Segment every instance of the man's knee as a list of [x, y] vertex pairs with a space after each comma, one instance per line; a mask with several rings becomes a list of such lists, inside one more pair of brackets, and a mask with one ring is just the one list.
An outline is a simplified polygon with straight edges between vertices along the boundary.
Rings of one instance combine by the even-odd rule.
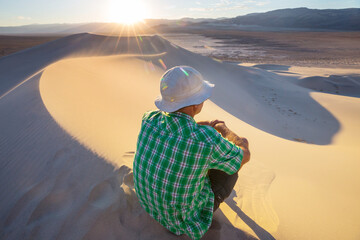
[[238, 174], [236, 173], [232, 175], [227, 175], [229, 176], [226, 180], [222, 185], [215, 185], [213, 189], [215, 197], [217, 197], [223, 201], [230, 196], [231, 193], [235, 185], [238, 178]]

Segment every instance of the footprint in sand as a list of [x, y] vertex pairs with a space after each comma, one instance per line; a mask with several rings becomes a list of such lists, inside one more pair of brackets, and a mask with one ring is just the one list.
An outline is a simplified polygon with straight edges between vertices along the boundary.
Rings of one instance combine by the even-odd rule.
[[75, 157], [73, 154], [71, 149], [65, 147], [65, 148], [60, 149], [55, 153], [53, 158], [46, 164], [51, 165], [51, 168], [55, 169], [59, 169], [60, 165], [65, 164], [70, 160], [70, 159]]
[[43, 181], [31, 187], [15, 204], [13, 208], [12, 208], [5, 221], [4, 226], [5, 227], [11, 226], [14, 223], [18, 225], [20, 224], [19, 222], [23, 221], [29, 217], [33, 211], [37, 206], [36, 204], [42, 199], [46, 196], [47, 193], [51, 190], [52, 186], [52, 185], [45, 181]]
[[[26, 220], [29, 219], [27, 224], [29, 224], [44, 217], [47, 210], [50, 210], [49, 214], [53, 214], [56, 209], [56, 204], [60, 204], [58, 198], [62, 201], [66, 201], [66, 193], [57, 193], [53, 194], [52, 190], [59, 178], [64, 175], [64, 171], [59, 174], [56, 169], [59, 169], [59, 164], [65, 164], [70, 158], [74, 157], [71, 149], [67, 148], [60, 148], [54, 155], [47, 163], [47, 170], [42, 177], [42, 180], [30, 187], [28, 191], [23, 194], [15, 204], [8, 215], [4, 223], [4, 227], [11, 227], [12, 224], [17, 224], [18, 226], [21, 222], [26, 223]], [[55, 177], [53, 174], [53, 169], [58, 173]], [[21, 218], [18, 217], [21, 212]], [[63, 210], [63, 205], [61, 205]]]
[[107, 208], [117, 201], [119, 199], [119, 195], [115, 185], [113, 179], [108, 179], [104, 181], [103, 181], [95, 186], [94, 186], [89, 195], [88, 200], [91, 205], [98, 208], [103, 209]]
[[32, 213], [27, 224], [29, 225], [35, 222], [42, 221], [48, 218], [54, 218], [55, 216], [59, 216], [67, 213], [71, 209], [71, 205], [72, 199], [68, 191], [64, 190], [54, 192], [50, 192], [45, 198], [40, 201], [35, 209]]
[[[134, 186], [133, 180], [132, 173], [130, 168], [126, 166], [122, 166], [114, 172], [113, 176], [101, 182], [93, 187], [89, 195], [88, 200], [91, 205], [98, 208], [104, 209], [109, 207], [117, 203], [124, 202], [120, 201], [126, 197], [123, 195], [127, 193], [123, 191]], [[125, 184], [125, 186], [122, 185]]]

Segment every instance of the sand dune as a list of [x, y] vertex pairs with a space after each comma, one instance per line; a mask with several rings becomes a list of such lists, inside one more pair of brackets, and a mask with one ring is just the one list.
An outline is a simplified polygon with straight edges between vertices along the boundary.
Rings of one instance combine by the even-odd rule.
[[357, 225], [360, 219], [360, 185], [359, 140], [360, 98], [318, 92], [298, 85], [301, 76], [309, 81], [319, 74], [286, 74], [273, 71], [289, 71], [291, 66], [278, 69], [240, 66], [218, 62], [182, 49], [157, 36], [127, 39], [87, 34], [78, 34], [61, 39], [0, 59], [0, 122], [1, 126], [0, 145], [0, 179], [2, 183], [0, 194], [0, 238], [5, 239], [127, 239], [189, 239], [170, 234], [142, 210], [135, 196], [131, 170], [133, 155], [142, 112], [156, 108], [152, 101], [159, 93], [159, 78], [166, 69], [176, 65], [186, 64], [196, 68], [211, 82], [217, 84], [213, 96], [206, 104], [196, 120], [221, 118], [237, 133], [248, 138], [251, 145], [252, 161], [242, 170], [232, 195], [214, 216], [219, 224], [213, 226], [203, 239], [358, 239], [360, 232]]
[[284, 75], [289, 75], [294, 77], [298, 76], [299, 80], [294, 82], [300, 86], [317, 91], [322, 92], [347, 96], [360, 97], [360, 69], [339, 69], [329, 68], [307, 67], [296, 67], [283, 65], [269, 64], [254, 64], [248, 63], [246, 64], [239, 64], [242, 66], [251, 66], [255, 68], [259, 68]]

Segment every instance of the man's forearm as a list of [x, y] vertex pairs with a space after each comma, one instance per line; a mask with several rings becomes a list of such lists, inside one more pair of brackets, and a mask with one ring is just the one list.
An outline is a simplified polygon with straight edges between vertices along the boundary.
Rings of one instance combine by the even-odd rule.
[[215, 129], [220, 132], [221, 135], [225, 138], [232, 142], [243, 150], [243, 156], [242, 163], [239, 170], [240, 170], [242, 166], [250, 160], [250, 157], [249, 144], [246, 138], [240, 137], [233, 132], [228, 128], [227, 128], [225, 124], [220, 124], [215, 126]]
[[230, 128], [224, 127], [223, 126], [220, 130], [221, 135], [225, 138], [232, 142], [236, 145], [240, 147], [243, 147], [248, 148], [248, 144], [249, 146], [247, 139], [245, 138], [240, 137], [229, 129]]

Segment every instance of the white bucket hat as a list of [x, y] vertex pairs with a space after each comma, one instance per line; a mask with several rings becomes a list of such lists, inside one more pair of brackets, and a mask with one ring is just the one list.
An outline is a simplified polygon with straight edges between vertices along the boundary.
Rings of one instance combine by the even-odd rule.
[[215, 85], [208, 82], [204, 80], [199, 72], [193, 68], [188, 66], [177, 66], [172, 68], [165, 72], [161, 78], [160, 89], [161, 95], [157, 97], [155, 101], [155, 105], [162, 111], [169, 112], [173, 112], [181, 108], [192, 105], [200, 104], [211, 96], [212, 91]]

